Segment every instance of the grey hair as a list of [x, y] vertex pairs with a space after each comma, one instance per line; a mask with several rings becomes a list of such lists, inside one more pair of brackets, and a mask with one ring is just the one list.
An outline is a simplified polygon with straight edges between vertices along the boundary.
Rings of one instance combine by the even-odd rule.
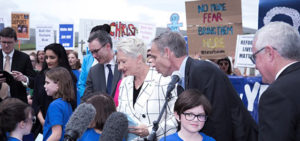
[[266, 25], [256, 32], [256, 34], [254, 38], [255, 44], [255, 46], [258, 50], [264, 47], [269, 46], [270, 46], [277, 49], [278, 53], [283, 57], [290, 60], [295, 60], [300, 61], [300, 39], [299, 32], [296, 30], [290, 25], [286, 23], [282, 22], [272, 22]]
[[165, 32], [156, 37], [152, 42], [153, 44], [154, 42], [156, 46], [157, 45], [158, 48], [162, 55], [164, 52], [164, 48], [168, 48], [174, 53], [177, 58], [187, 55], [186, 47], [186, 43], [183, 37], [180, 33], [168, 31], [166, 32]]
[[145, 43], [140, 39], [134, 36], [128, 36], [130, 37], [125, 37], [123, 38], [116, 44], [117, 52], [121, 51], [127, 55], [135, 58], [139, 55], [142, 55], [142, 58], [143, 62], [146, 62], [147, 56], [147, 49]]
[[98, 31], [92, 32], [89, 37], [88, 41], [89, 43], [96, 39], [97, 39], [102, 46], [103, 46], [108, 43], [109, 43], [111, 48], [112, 48], [112, 40], [110, 36], [110, 34], [109, 34], [105, 31], [100, 30]]

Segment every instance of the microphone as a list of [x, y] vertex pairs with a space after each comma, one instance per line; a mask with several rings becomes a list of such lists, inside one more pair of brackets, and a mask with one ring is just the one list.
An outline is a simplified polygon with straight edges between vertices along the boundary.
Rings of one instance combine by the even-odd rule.
[[174, 89], [177, 82], [180, 81], [180, 77], [181, 79], [180, 75], [181, 76], [179, 72], [180, 71], [174, 71], [171, 76], [171, 81], [168, 85], [167, 90], [167, 95]]
[[104, 125], [102, 135], [101, 133], [100, 140], [103, 141], [122, 141], [124, 137], [127, 137], [128, 131], [128, 123], [127, 116], [124, 114], [120, 112], [114, 112], [108, 117]]
[[64, 141], [75, 141], [83, 134], [90, 124], [92, 120], [94, 120], [96, 114], [96, 110], [92, 104], [84, 103], [82, 103], [76, 108], [66, 125], [64, 137]]

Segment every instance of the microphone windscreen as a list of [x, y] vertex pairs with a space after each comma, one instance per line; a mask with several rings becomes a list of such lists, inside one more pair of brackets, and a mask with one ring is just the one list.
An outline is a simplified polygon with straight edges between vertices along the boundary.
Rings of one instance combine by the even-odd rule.
[[90, 124], [94, 119], [96, 114], [96, 110], [92, 104], [84, 103], [82, 103], [76, 108], [66, 125], [65, 132], [65, 136], [68, 136], [75, 140], [78, 138], [83, 134]]
[[179, 71], [175, 71], [170, 75], [173, 76], [179, 76], [177, 77], [182, 78], [182, 76], [180, 72]]
[[121, 141], [127, 136], [128, 132], [128, 123], [127, 116], [124, 114], [120, 112], [114, 112], [109, 116], [104, 125], [102, 135], [101, 133], [100, 140], [98, 141]]

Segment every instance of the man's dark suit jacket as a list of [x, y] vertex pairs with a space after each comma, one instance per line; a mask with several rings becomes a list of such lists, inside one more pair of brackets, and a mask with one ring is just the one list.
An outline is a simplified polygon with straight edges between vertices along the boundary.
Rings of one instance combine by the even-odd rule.
[[208, 118], [203, 129], [201, 131], [214, 138], [218, 141], [257, 141], [257, 126], [254, 120], [243, 104], [228, 78], [222, 71], [210, 62], [205, 61], [195, 60], [189, 57], [187, 60], [185, 70], [185, 89], [197, 89], [204, 93], [204, 94], [212, 104], [212, 114]]
[[296, 62], [298, 63], [293, 64], [285, 69], [279, 76], [267, 89], [262, 95], [259, 102], [259, 141], [300, 141], [300, 94], [299, 90], [300, 86], [300, 62]]
[[[17, 50], [14, 50], [14, 53], [12, 58], [11, 71], [18, 71], [22, 73], [28, 77], [29, 79], [29, 87], [32, 88], [33, 88], [34, 84], [35, 71], [33, 69], [29, 56], [26, 54]], [[27, 98], [26, 87], [23, 86], [22, 82], [21, 82], [14, 80], [11, 82], [7, 84], [10, 86], [10, 91], [11, 97], [18, 98], [23, 101], [27, 103]], [[0, 70], [3, 70], [3, 57], [2, 50], [0, 50]]]
[[[106, 83], [104, 65], [102, 64], [98, 64], [92, 67], [91, 68], [88, 74], [87, 80], [86, 82], [86, 86], [85, 90], [84, 95], [95, 92], [101, 92], [106, 93]], [[113, 80], [111, 90], [111, 94], [108, 95], [110, 95], [113, 97], [114, 97], [118, 81], [121, 79], [121, 73], [122, 72], [118, 71], [118, 66], [119, 65], [115, 64], [113, 76]]]

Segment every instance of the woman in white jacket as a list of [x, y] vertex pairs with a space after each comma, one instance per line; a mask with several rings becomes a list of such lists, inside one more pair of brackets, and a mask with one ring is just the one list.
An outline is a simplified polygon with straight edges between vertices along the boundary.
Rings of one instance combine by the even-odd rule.
[[[119, 90], [119, 94], [117, 111], [122, 112], [126, 114], [134, 121], [136, 126], [129, 126], [129, 132], [138, 136], [133, 140], [142, 140], [146, 137], [151, 133], [153, 125], [153, 121], [157, 120], [160, 111], [161, 111], [165, 101], [167, 86], [170, 81], [170, 77], [164, 77], [160, 74], [153, 68], [149, 67], [146, 63], [146, 59], [147, 49], [143, 41], [133, 36], [130, 36], [119, 41], [117, 45], [117, 55], [118, 69], [123, 73], [124, 77], [120, 85]], [[167, 107], [167, 111], [161, 120], [159, 124], [158, 130], [156, 134], [158, 139], [165, 135], [168, 135], [176, 132], [176, 126], [177, 124], [173, 114], [173, 110], [174, 104], [177, 98], [177, 94], [173, 90], [172, 94], [171, 99], [168, 103]]]

